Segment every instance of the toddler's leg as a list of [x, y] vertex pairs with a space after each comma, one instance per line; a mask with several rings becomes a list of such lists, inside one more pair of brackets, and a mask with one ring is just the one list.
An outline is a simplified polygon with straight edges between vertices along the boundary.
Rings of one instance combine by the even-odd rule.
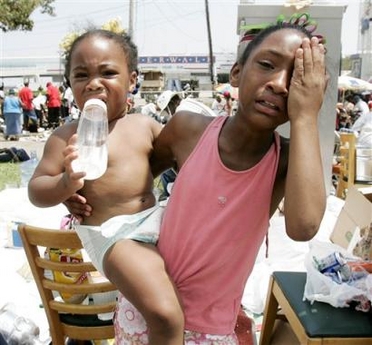
[[112, 246], [110, 250], [106, 253], [104, 261], [104, 268], [105, 274], [110, 281], [114, 283], [123, 295], [135, 306], [145, 319], [149, 329], [149, 343], [153, 345], [183, 345], [184, 323], [183, 312], [174, 286], [166, 271], [164, 262], [154, 245], [141, 243], [131, 240], [121, 240]]

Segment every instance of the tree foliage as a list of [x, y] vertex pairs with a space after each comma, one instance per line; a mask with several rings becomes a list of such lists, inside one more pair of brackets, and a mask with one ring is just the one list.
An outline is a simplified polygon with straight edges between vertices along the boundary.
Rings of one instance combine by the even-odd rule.
[[[72, 44], [75, 40], [77, 38], [82, 34], [85, 32], [90, 30], [96, 28], [96, 26], [92, 24], [88, 24], [85, 28], [81, 29], [76, 28], [74, 31], [67, 33], [60, 43], [59, 46], [62, 51], [62, 56], [66, 56], [68, 53]], [[123, 34], [127, 32], [126, 31], [122, 26], [120, 17], [117, 17], [112, 19], [105, 23], [101, 26], [102, 29], [114, 32], [119, 34]]]
[[50, 14], [48, 15], [55, 16], [54, 9], [52, 5], [55, 0], [0, 0], [0, 28], [3, 32], [20, 30], [25, 31], [31, 31], [34, 25], [34, 21], [30, 17], [33, 12], [38, 8], [40, 8], [41, 13]]

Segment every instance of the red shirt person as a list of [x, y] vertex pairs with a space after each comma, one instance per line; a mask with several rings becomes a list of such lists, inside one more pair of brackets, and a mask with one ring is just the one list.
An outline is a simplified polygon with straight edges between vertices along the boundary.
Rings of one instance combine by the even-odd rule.
[[49, 81], [46, 85], [47, 89], [46, 95], [47, 99], [47, 102], [46, 102], [48, 110], [48, 126], [53, 129], [59, 126], [60, 117], [61, 99], [59, 91], [59, 89], [50, 82]]
[[29, 87], [29, 83], [30, 82], [26, 81], [24, 83], [24, 87], [19, 91], [18, 96], [21, 101], [23, 112], [23, 129], [25, 130], [29, 130], [30, 125], [34, 122], [38, 120], [37, 119], [32, 101], [34, 97], [32, 91]]

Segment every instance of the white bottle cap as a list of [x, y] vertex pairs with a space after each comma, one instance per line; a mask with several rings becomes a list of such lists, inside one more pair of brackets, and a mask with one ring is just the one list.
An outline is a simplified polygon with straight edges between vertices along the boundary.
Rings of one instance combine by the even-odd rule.
[[102, 100], [98, 99], [90, 99], [86, 101], [84, 105], [84, 109], [86, 109], [92, 106], [98, 106], [104, 109], [105, 112], [107, 112], [107, 107], [105, 103]]

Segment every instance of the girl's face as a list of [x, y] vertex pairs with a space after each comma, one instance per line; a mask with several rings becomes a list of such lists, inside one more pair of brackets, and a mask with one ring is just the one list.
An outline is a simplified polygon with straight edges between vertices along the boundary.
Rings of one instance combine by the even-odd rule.
[[293, 73], [295, 53], [301, 45], [305, 34], [293, 29], [281, 29], [271, 34], [265, 38], [261, 44], [254, 49], [246, 62], [244, 66], [237, 64], [233, 67], [231, 74], [231, 84], [239, 88], [239, 113], [244, 114], [245, 117], [249, 116], [257, 125], [267, 129], [274, 129], [278, 126], [288, 121], [287, 108], [287, 100], [291, 78]]
[[102, 100], [106, 103], [108, 112], [108, 120], [111, 121], [125, 115], [127, 107], [127, 93], [133, 90], [136, 80], [136, 72], [129, 74], [127, 60], [123, 50], [120, 45], [113, 40], [97, 36], [89, 36], [78, 43], [71, 55], [71, 66], [69, 78], [74, 97], [79, 109], [83, 109], [84, 104], [88, 99], [97, 98]]

